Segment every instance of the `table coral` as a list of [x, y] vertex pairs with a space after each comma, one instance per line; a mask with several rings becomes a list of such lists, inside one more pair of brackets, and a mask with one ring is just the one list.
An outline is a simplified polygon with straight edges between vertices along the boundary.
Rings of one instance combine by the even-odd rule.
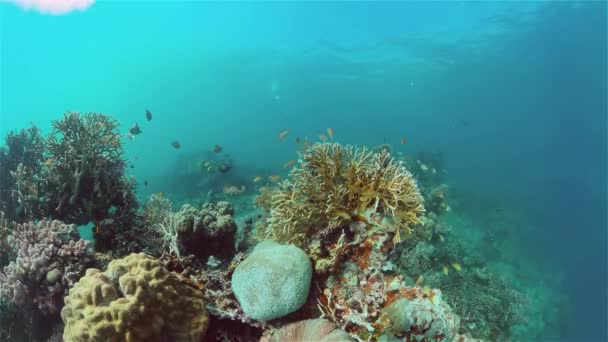
[[206, 311], [202, 292], [181, 283], [154, 258], [141, 253], [130, 255], [124, 258], [113, 260], [105, 273], [95, 269], [88, 269], [85, 276], [76, 283], [65, 299], [65, 306], [60, 314], [65, 324], [64, 340], [72, 342], [85, 341], [124, 342], [147, 341], [199, 341], [205, 334], [208, 324], [208, 315]]

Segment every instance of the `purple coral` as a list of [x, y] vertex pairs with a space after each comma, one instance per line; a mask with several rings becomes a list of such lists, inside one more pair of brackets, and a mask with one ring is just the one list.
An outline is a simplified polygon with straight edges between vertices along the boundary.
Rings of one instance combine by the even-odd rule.
[[88, 241], [73, 238], [74, 227], [58, 221], [52, 221], [44, 220], [37, 223], [31, 222], [23, 224], [15, 224], [7, 240], [11, 249], [8, 254], [16, 257], [0, 272], [0, 299], [20, 306], [25, 305], [37, 307], [42, 314], [48, 315], [57, 313], [61, 307], [62, 300], [68, 289], [83, 273], [90, 261], [87, 249]]

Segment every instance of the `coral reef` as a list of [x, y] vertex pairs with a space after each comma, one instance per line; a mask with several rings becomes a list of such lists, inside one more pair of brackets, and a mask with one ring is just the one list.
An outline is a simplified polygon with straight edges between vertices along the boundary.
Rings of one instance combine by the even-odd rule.
[[304, 152], [299, 166], [292, 169], [288, 178], [280, 183], [279, 187], [266, 196], [267, 200], [257, 202], [269, 213], [267, 225], [259, 230], [262, 236], [276, 240], [302, 245], [312, 239], [317, 239], [340, 227], [356, 221], [372, 222], [393, 232], [399, 242], [402, 230], [410, 234], [412, 225], [419, 223], [419, 215], [423, 212], [422, 199], [414, 179], [401, 163], [394, 160], [388, 151], [383, 150], [378, 153], [371, 152], [364, 148], [344, 147], [335, 143], [315, 143]]
[[[53, 121], [53, 130], [48, 140], [49, 162], [50, 166], [48, 182], [51, 189], [49, 201], [55, 205], [52, 216], [70, 223], [85, 224], [92, 221], [95, 226], [95, 246], [97, 250], [107, 250], [115, 246], [117, 234], [129, 228], [135, 220], [137, 205], [134, 193], [135, 182], [125, 176], [126, 164], [123, 158], [122, 143], [117, 121], [109, 116], [96, 113], [83, 114], [77, 113], [66, 113], [62, 119]], [[103, 229], [97, 228], [104, 219]]]
[[6, 148], [0, 148], [0, 208], [11, 221], [24, 222], [32, 219], [48, 216], [48, 206], [44, 198], [45, 186], [42, 175], [45, 168], [45, 157], [46, 141], [37, 127], [33, 126], [18, 132], [9, 132], [5, 138]]
[[79, 278], [92, 261], [87, 251], [87, 241], [78, 239], [73, 227], [60, 222], [43, 220], [37, 223], [16, 224], [12, 226], [10, 234], [7, 238], [8, 244], [11, 248], [8, 252], [10, 262], [0, 273], [0, 298], [13, 304], [25, 308], [36, 308], [42, 315], [50, 315], [58, 313], [62, 305], [62, 299], [69, 289]]
[[305, 341], [328, 342], [350, 342], [354, 340], [345, 332], [338, 329], [335, 325], [328, 321], [323, 319], [310, 319], [289, 324], [283, 327], [272, 335], [263, 337], [260, 342], [294, 342]]
[[168, 272], [158, 260], [139, 252], [123, 258], [114, 260], [110, 263], [106, 272], [102, 272], [96, 269], [88, 269], [85, 276], [76, 283], [65, 299], [65, 306], [60, 314], [65, 324], [64, 337], [65, 341], [188, 341], [199, 341], [205, 334], [208, 324], [208, 316], [206, 312], [202, 292], [181, 283]]
[[284, 316], [299, 309], [306, 301], [309, 292], [312, 274], [312, 267], [307, 255], [300, 249], [291, 245], [281, 245], [269, 239], [258, 244], [249, 256], [237, 266], [232, 276], [232, 287], [235, 295], [246, 314], [254, 320], [267, 321]]
[[153, 194], [149, 199], [142, 212], [143, 224], [161, 237], [167, 251], [180, 257], [184, 254], [193, 254], [199, 257], [215, 256], [228, 261], [235, 255], [235, 236], [237, 227], [233, 217], [234, 211], [228, 202], [222, 201], [215, 203], [205, 203], [199, 211], [189, 204], [184, 204], [179, 212], [173, 212], [171, 202], [160, 194]]
[[432, 301], [417, 298], [412, 300], [408, 300], [403, 298], [397, 300], [385, 308], [385, 312], [392, 325], [392, 331], [395, 335], [399, 336], [403, 335], [407, 341], [452, 341], [457, 334], [459, 326], [459, 317], [453, 314], [449, 306], [442, 301], [440, 291], [436, 290]]

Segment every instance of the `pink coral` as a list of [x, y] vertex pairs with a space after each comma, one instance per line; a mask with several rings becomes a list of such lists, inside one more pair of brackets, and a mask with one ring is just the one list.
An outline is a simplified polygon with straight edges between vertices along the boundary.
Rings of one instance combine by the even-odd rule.
[[15, 224], [7, 239], [11, 249], [8, 254], [17, 256], [0, 273], [0, 298], [17, 305], [34, 305], [44, 314], [53, 314], [58, 312], [61, 307], [62, 299], [69, 287], [82, 275], [90, 260], [87, 251], [88, 242], [83, 240], [75, 240], [72, 234], [74, 230], [73, 226], [63, 224], [59, 221], [50, 221], [44, 220], [37, 223]]

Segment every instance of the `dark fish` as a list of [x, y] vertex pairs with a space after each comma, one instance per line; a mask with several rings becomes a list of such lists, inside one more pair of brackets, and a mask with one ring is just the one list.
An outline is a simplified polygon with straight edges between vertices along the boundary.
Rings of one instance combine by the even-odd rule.
[[152, 112], [151, 114], [150, 110], [146, 109], [146, 119], [149, 121], [151, 121], [152, 117]]
[[218, 169], [218, 171], [222, 173], [226, 173], [229, 172], [232, 167], [229, 163], [223, 163], [219, 165], [217, 169]]
[[135, 136], [142, 133], [142, 132], [137, 123], [131, 128], [130, 127], [129, 133]]
[[143, 183], [146, 188], [148, 185], [148, 181], [146, 180], [145, 179]]
[[182, 148], [181, 147], [181, 143], [180, 145], [179, 141], [175, 140], [172, 143], [171, 141], [171, 146], [176, 149]]
[[222, 151], [224, 149], [219, 145], [214, 145], [213, 150], [213, 152], [218, 153]]
[[301, 142], [301, 141], [300, 137], [296, 137], [295, 140], [296, 144], [300, 144]]
[[133, 169], [135, 166], [132, 164], [130, 164], [130, 168]]

